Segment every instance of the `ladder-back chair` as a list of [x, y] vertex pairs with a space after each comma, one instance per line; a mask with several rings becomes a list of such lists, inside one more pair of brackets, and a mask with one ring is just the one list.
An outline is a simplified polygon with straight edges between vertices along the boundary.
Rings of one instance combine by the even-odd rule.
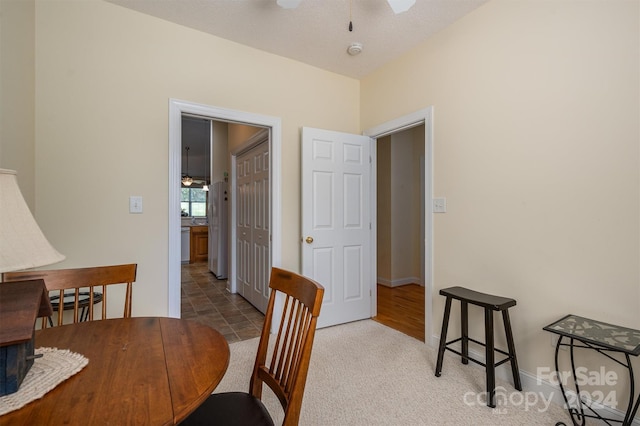
[[[64, 325], [64, 310], [73, 310], [73, 322], [100, 319], [106, 319], [107, 311], [107, 286], [120, 284], [125, 286], [123, 318], [131, 318], [132, 285], [136, 278], [137, 264], [124, 264], [116, 265], [68, 269], [46, 270], [35, 270], [11, 272], [4, 273], [2, 277], [4, 282], [43, 279], [48, 292], [58, 292], [50, 295], [52, 306], [58, 317], [57, 325]], [[101, 316], [94, 319], [94, 304], [102, 302]], [[46, 318], [42, 319], [42, 329], [47, 326]]]
[[[186, 425], [273, 425], [273, 421], [261, 400], [263, 383], [268, 385], [278, 398], [284, 410], [283, 426], [292, 426], [298, 424], [316, 326], [323, 298], [324, 288], [313, 280], [291, 272], [276, 268], [272, 268], [269, 286], [271, 291], [248, 393], [234, 392], [213, 394], [181, 424]], [[270, 333], [277, 293], [283, 293], [285, 297], [280, 325], [273, 347], [269, 349]]]

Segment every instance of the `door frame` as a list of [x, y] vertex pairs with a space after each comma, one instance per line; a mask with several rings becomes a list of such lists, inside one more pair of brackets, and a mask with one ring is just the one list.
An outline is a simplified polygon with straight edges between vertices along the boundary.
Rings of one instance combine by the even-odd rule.
[[[376, 277], [377, 251], [377, 214], [376, 210], [377, 200], [377, 139], [395, 133], [425, 124], [425, 157], [424, 162], [425, 168], [424, 181], [424, 268], [425, 304], [425, 344], [435, 348], [435, 340], [433, 336], [432, 303], [433, 273], [433, 168], [433, 105], [426, 108], [397, 118], [363, 131], [363, 135], [373, 138], [371, 153], [371, 207], [372, 233], [371, 256], [370, 262], [372, 270], [372, 277]], [[376, 279], [372, 283], [371, 311], [373, 316], [377, 315], [377, 302]]]
[[[180, 318], [181, 312], [180, 307], [181, 297], [180, 290], [181, 282], [180, 237], [181, 218], [177, 212], [180, 212], [181, 145], [181, 118], [183, 114], [197, 115], [214, 120], [269, 128], [271, 136], [270, 141], [271, 199], [271, 223], [272, 229], [271, 252], [271, 266], [280, 266], [282, 261], [282, 231], [281, 224], [282, 220], [281, 185], [281, 118], [257, 114], [223, 108], [170, 98], [169, 103], [169, 121], [168, 226], [168, 303], [167, 308], [169, 317]], [[231, 250], [230, 255], [230, 264], [235, 272], [236, 253]], [[232, 241], [236, 231], [232, 231]], [[234, 202], [232, 197], [232, 206]]]

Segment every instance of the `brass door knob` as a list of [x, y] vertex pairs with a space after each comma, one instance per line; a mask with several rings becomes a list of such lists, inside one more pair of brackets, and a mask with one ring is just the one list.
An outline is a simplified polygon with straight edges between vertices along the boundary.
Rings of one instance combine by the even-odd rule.
[[311, 236], [307, 236], [309, 237], [306, 237], [305, 242], [306, 240], [306, 243], [310, 244], [314, 241], [312, 237]]

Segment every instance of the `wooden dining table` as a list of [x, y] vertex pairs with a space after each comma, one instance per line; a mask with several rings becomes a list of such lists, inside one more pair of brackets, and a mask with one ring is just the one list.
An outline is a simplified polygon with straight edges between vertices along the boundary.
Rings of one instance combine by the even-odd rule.
[[229, 347], [224, 337], [216, 330], [193, 321], [159, 317], [138, 317], [133, 318], [100, 320], [60, 326], [36, 331], [35, 346], [67, 349], [85, 356], [90, 361], [83, 369], [50, 391], [42, 398], [0, 417], [0, 425], [43, 425], [54, 424], [79, 425], [176, 425], [204, 402], [224, 376], [229, 362]]

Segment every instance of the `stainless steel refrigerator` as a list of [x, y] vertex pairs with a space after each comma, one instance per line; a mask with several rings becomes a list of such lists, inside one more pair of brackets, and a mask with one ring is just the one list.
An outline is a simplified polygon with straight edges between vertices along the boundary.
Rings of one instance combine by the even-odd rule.
[[209, 270], [219, 279], [227, 279], [228, 270], [228, 191], [226, 182], [217, 182], [212, 185], [210, 190], [209, 245]]

